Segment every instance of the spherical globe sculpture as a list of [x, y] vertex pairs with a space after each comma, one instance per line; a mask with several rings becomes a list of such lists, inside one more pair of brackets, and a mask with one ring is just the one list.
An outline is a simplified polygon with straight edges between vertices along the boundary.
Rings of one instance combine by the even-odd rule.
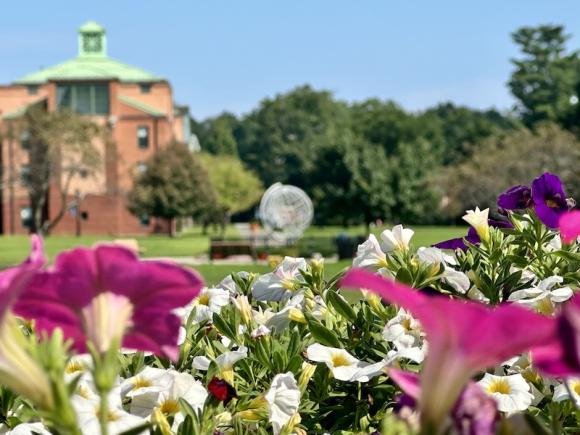
[[313, 218], [313, 207], [312, 202], [306, 193], [298, 187], [279, 183], [275, 183], [266, 190], [260, 202], [259, 213], [260, 218], [265, 228], [270, 231], [273, 237], [280, 240], [289, 240], [299, 238], [310, 225]]

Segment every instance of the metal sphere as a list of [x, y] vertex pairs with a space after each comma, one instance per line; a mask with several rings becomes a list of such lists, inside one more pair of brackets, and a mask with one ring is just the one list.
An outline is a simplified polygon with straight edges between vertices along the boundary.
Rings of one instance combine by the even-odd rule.
[[279, 183], [275, 183], [266, 190], [261, 200], [259, 210], [259, 215], [263, 225], [275, 235], [281, 236], [287, 239], [292, 238], [298, 238], [311, 224], [313, 217], [313, 207], [312, 202], [306, 193], [298, 187]]

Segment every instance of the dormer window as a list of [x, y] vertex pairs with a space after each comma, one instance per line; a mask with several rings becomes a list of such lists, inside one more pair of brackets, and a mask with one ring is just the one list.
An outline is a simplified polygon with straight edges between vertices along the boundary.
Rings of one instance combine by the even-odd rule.
[[146, 94], [150, 93], [152, 85], [149, 83], [142, 83], [138, 86], [140, 86], [140, 90], [142, 94]]

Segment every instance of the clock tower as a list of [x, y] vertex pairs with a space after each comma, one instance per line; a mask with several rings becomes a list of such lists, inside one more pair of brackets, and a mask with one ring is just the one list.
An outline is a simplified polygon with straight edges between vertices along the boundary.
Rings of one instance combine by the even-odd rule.
[[106, 32], [104, 28], [94, 21], [89, 21], [79, 28], [78, 50], [79, 57], [106, 57], [107, 52], [106, 48]]

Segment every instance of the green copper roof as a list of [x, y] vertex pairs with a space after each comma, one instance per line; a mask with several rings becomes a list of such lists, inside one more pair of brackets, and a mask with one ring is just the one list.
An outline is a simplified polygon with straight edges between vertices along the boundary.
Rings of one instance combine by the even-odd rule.
[[117, 61], [107, 57], [78, 57], [69, 61], [28, 74], [16, 80], [14, 84], [38, 84], [53, 80], [73, 81], [78, 80], [109, 80], [116, 79], [123, 82], [154, 82], [163, 80], [163, 78], [154, 75], [140, 68], [131, 66]]
[[78, 56], [66, 62], [28, 74], [16, 80], [14, 84], [40, 84], [49, 81], [117, 80], [124, 82], [155, 82], [164, 80], [140, 68], [131, 66], [112, 59], [107, 56], [107, 42], [105, 29], [96, 22], [90, 21], [80, 27], [78, 38]]
[[119, 95], [118, 100], [136, 109], [151, 115], [159, 117], [167, 115], [164, 112], [153, 107], [140, 102], [132, 98], [123, 95]]
[[94, 21], [88, 21], [83, 25], [79, 28], [79, 32], [93, 32], [98, 33], [105, 32], [105, 29], [99, 24]]

